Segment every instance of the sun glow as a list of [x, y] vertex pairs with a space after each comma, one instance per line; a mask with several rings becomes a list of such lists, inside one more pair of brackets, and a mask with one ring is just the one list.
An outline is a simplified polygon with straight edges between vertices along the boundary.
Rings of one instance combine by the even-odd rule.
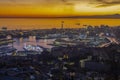
[[74, 7], [75, 12], [79, 14], [80, 12], [82, 16], [83, 15], [102, 15], [109, 14], [120, 13], [120, 9], [119, 11], [120, 6], [118, 4], [118, 6], [104, 7], [95, 7], [95, 5], [83, 4], [76, 4]]
[[[97, 2], [93, 3], [88, 2], [88, 0], [84, 1], [80, 0], [81, 1], [76, 1], [68, 0], [67, 4], [66, 2], [62, 2], [58, 1], [59, 2], [52, 0], [47, 2], [42, 0], [37, 0], [33, 1], [33, 0], [28, 1], [28, 0], [27, 1], [23, 0], [22, 1], [14, 0], [17, 2], [10, 2], [11, 1], [9, 0], [9, 2], [4, 2], [5, 1], [1, 2], [0, 0], [0, 17], [57, 17], [74, 16], [80, 16], [85, 15], [83, 16], [92, 15], [104, 15], [117, 14], [115, 13], [120, 14], [120, 6], [119, 4], [115, 5], [110, 5], [113, 3], [106, 4], [102, 3], [98, 4]], [[111, 6], [108, 6], [109, 5]]]

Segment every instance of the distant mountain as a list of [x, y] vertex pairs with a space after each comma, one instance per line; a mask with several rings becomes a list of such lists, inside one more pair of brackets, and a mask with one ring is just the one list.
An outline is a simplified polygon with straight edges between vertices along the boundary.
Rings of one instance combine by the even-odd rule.
[[70, 18], [114, 18], [112, 19], [116, 18], [114, 19], [120, 19], [120, 14], [116, 14], [112, 15], [99, 15], [87, 16], [74, 16]]
[[32, 17], [26, 16], [21, 17], [17, 16], [19, 17], [9, 16], [4, 17], [6, 16], [0, 16], [0, 18], [109, 18], [116, 19], [120, 19], [120, 14], [115, 14], [113, 15], [100, 15], [86, 16], [69, 16], [61, 17], [63, 16], [57, 17], [53, 17], [55, 16], [49, 17], [38, 17], [40, 16], [36, 17]]

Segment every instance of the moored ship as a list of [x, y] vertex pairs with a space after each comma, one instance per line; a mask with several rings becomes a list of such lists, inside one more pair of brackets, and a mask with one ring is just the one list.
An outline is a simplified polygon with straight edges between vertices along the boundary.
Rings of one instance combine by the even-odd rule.
[[37, 45], [32, 45], [28, 44], [30, 45], [25, 44], [24, 45], [23, 49], [26, 51], [32, 51], [43, 52], [43, 48]]

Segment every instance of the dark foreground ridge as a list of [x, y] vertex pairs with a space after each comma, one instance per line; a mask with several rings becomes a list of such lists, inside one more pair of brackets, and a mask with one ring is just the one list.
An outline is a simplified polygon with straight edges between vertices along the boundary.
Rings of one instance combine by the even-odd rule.
[[71, 46], [54, 48], [50, 51], [52, 52], [45, 51], [40, 54], [34, 55], [20, 56], [4, 56], [0, 58], [0, 80], [119, 80], [120, 74], [120, 45], [112, 44], [107, 47], [101, 48], [94, 48], [79, 46]]

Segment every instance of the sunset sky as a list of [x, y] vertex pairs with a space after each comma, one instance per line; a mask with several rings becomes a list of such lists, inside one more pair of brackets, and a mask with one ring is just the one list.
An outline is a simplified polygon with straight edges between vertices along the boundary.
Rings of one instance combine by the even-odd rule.
[[0, 17], [58, 17], [75, 16], [82, 16], [99, 15], [105, 15], [120, 14], [120, 0], [0, 0]]

